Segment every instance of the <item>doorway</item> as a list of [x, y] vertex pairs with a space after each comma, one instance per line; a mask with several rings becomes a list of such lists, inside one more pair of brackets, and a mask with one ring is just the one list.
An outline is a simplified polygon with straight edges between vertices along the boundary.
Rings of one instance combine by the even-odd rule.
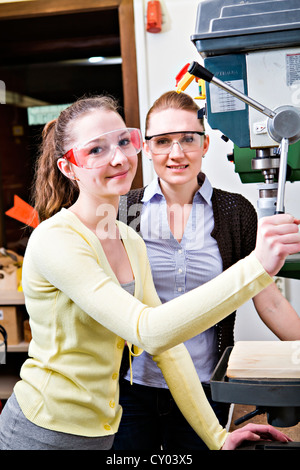
[[[0, 78], [6, 85], [6, 104], [0, 104], [0, 245], [19, 252], [26, 241], [22, 223], [5, 215], [6, 211], [12, 207], [15, 193], [28, 203], [34, 164], [38, 151], [42, 127], [57, 107], [71, 103], [81, 96], [105, 93], [115, 96], [123, 109], [123, 115], [129, 127], [140, 127], [139, 118], [133, 8], [133, 0], [74, 0], [70, 2], [66, 0], [36, 0], [14, 3], [0, 4]], [[132, 187], [142, 187], [142, 166], [140, 161], [137, 174]], [[29, 116], [33, 111], [40, 116], [33, 122]]]

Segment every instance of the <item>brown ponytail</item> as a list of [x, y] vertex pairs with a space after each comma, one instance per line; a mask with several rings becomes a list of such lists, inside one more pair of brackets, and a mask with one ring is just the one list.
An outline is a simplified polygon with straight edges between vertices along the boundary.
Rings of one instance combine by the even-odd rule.
[[40, 155], [38, 160], [33, 190], [33, 197], [35, 208], [38, 214], [40, 222], [50, 217], [60, 210], [61, 208], [72, 204], [78, 193], [78, 188], [67, 178], [62, 174], [57, 165], [57, 158], [55, 150], [55, 133], [56, 119], [45, 125], [42, 136], [43, 138]]
[[50, 122], [45, 126], [42, 135], [42, 142], [40, 154], [37, 162], [36, 171], [32, 194], [33, 204], [38, 214], [40, 222], [52, 216], [63, 207], [68, 207], [72, 205], [78, 197], [79, 191], [76, 181], [70, 179], [64, 176], [58, 168], [57, 161], [70, 147], [72, 139], [71, 132], [73, 122], [84, 114], [91, 112], [97, 109], [105, 109], [111, 111], [118, 112], [118, 105], [114, 98], [106, 96], [98, 96], [89, 98], [83, 98], [77, 101], [63, 111], [57, 119]]

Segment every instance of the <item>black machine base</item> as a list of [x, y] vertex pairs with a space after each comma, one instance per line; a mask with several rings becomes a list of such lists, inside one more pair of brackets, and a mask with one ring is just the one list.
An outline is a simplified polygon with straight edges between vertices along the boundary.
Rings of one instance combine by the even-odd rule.
[[[297, 425], [300, 421], [300, 379], [270, 379], [266, 378], [260, 379], [234, 379], [228, 378], [226, 374], [229, 357], [233, 348], [229, 346], [223, 354], [213, 373], [211, 380], [211, 387], [212, 397], [214, 401], [219, 402], [250, 405], [254, 405], [256, 409], [242, 417], [235, 422], [236, 426], [260, 414], [266, 414], [268, 423], [277, 427], [291, 427]], [[273, 442], [257, 443], [250, 443], [245, 446], [249, 451], [250, 447], [257, 450], [292, 449], [300, 449], [300, 442], [294, 442], [285, 444]]]
[[288, 450], [300, 450], [300, 442], [289, 442], [285, 443], [272, 441], [272, 442], [268, 441], [264, 441], [254, 442], [246, 441], [239, 447], [235, 450], [281, 450], [279, 451]]

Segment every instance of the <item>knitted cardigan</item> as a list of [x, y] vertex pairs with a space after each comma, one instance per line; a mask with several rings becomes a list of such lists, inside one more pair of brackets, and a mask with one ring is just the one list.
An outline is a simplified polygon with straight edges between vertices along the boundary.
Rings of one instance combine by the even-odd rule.
[[[213, 188], [212, 199], [212, 205], [215, 224], [211, 236], [216, 239], [220, 253], [223, 265], [223, 270], [225, 270], [238, 261], [251, 253], [255, 247], [257, 227], [257, 214], [252, 204], [240, 194], [224, 191], [219, 189]], [[132, 190], [120, 199], [119, 214], [119, 218], [132, 227], [140, 234], [140, 222], [141, 212], [131, 215], [130, 207], [134, 204], [140, 204], [144, 194], [145, 187]], [[235, 316], [236, 312], [233, 313], [216, 325], [218, 342], [218, 352], [220, 357], [226, 348], [234, 344], [234, 332]], [[205, 176], [203, 173], [197, 178], [200, 186], [204, 180]]]

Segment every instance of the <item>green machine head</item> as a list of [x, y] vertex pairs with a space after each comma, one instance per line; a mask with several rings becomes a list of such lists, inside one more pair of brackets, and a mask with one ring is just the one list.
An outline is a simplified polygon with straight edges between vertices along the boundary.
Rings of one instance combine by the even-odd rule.
[[[190, 37], [204, 61], [204, 67], [194, 62], [190, 65], [188, 72], [198, 78], [205, 80], [207, 100], [205, 114], [211, 128], [220, 130], [226, 138], [234, 143], [233, 154], [228, 156], [233, 163], [242, 183], [258, 183], [258, 199], [257, 208], [259, 217], [284, 212], [284, 193], [286, 181], [296, 182], [300, 180], [300, 10], [298, 0], [271, 0], [267, 1], [255, 0], [204, 0], [198, 6], [195, 33]], [[293, 278], [300, 279], [300, 255], [289, 258], [279, 275]]]

